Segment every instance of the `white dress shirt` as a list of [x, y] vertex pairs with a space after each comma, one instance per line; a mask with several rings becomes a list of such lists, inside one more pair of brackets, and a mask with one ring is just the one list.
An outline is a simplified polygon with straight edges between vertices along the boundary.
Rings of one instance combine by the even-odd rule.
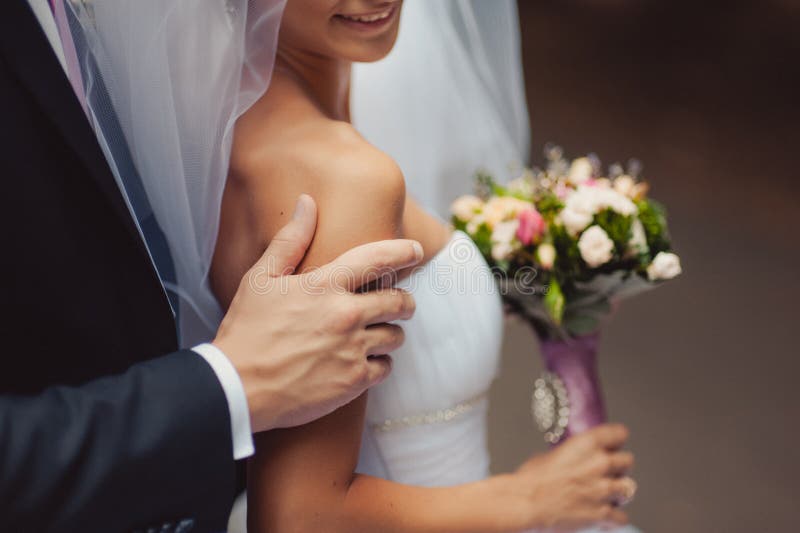
[[[224, 353], [212, 344], [202, 344], [192, 349], [200, 356], [204, 358], [216, 375], [223, 389], [229, 408], [233, 445], [233, 456], [235, 460], [247, 458], [254, 453], [254, 449], [247, 401], [242, 382], [233, 365]], [[37, 18], [63, 69], [67, 72], [67, 66], [63, 46], [53, 14], [47, 0], [28, 0], [32, 10]], [[95, 129], [98, 140], [109, 163], [113, 167], [113, 161], [110, 157], [106, 142], [101, 132]], [[139, 226], [117, 172], [112, 172], [122, 192], [132, 216]]]

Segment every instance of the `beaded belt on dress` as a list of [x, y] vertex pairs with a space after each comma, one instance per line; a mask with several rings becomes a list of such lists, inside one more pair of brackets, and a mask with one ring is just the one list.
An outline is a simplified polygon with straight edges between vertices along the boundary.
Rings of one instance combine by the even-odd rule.
[[417, 426], [443, 423], [452, 421], [462, 417], [466, 414], [474, 409], [479, 403], [487, 398], [488, 393], [484, 392], [470, 399], [447, 408], [435, 411], [402, 417], [394, 419], [388, 419], [382, 422], [373, 424], [369, 427], [375, 431], [380, 432], [387, 432], [405, 428]]

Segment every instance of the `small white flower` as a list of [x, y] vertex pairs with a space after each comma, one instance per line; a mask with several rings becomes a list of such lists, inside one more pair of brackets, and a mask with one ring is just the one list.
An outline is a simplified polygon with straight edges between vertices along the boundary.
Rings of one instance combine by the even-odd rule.
[[508, 196], [496, 196], [489, 199], [484, 206], [482, 212], [488, 227], [493, 228], [500, 223], [516, 217], [519, 212], [532, 207], [532, 203]]
[[568, 173], [568, 178], [570, 182], [576, 185], [583, 183], [592, 177], [593, 173], [593, 167], [589, 159], [585, 157], [573, 160]]
[[631, 237], [628, 243], [629, 249], [632, 255], [636, 255], [643, 254], [648, 252], [648, 246], [645, 233], [644, 228], [641, 222], [637, 217], [633, 221], [631, 229]]
[[589, 267], [594, 268], [604, 264], [611, 260], [613, 256], [614, 244], [603, 229], [596, 225], [594, 225], [585, 230], [578, 241], [578, 247], [582, 257]]
[[485, 223], [485, 219], [483, 214], [477, 214], [468, 222], [466, 226], [466, 230], [468, 234], [473, 235], [478, 231], [481, 225]]
[[564, 225], [569, 233], [574, 236], [584, 230], [591, 222], [595, 213], [598, 211], [597, 198], [597, 192], [590, 187], [581, 186], [575, 190], [570, 192], [565, 199], [565, 206], [559, 215], [561, 221]]
[[513, 246], [509, 243], [497, 243], [492, 245], [491, 254], [493, 259], [497, 261], [505, 260], [509, 258], [513, 252]]
[[556, 256], [556, 249], [551, 243], [543, 243], [538, 246], [536, 253], [538, 261], [543, 268], [550, 271], [553, 267]]
[[519, 224], [518, 219], [496, 223], [491, 235], [492, 247], [491, 253], [493, 258], [498, 261], [509, 258], [515, 248], [513, 243]]
[[638, 213], [638, 209], [633, 201], [614, 189], [608, 188], [590, 188], [581, 187], [581, 189], [587, 189], [594, 193], [592, 199], [597, 213], [604, 209], [610, 209], [619, 214], [626, 216], [630, 216]]
[[659, 252], [647, 269], [648, 278], [653, 281], [660, 280], [666, 280], [674, 278], [682, 272], [679, 258], [676, 254], [668, 252]]
[[455, 217], [464, 222], [468, 222], [473, 219], [483, 206], [483, 201], [478, 197], [470, 195], [466, 195], [460, 197], [453, 202], [451, 206], [451, 211]]
[[632, 191], [635, 185], [635, 180], [631, 176], [627, 175], [621, 175], [614, 179], [613, 187], [618, 193], [623, 195], [627, 197], [631, 197]]
[[570, 208], [565, 208], [560, 212], [559, 217], [560, 221], [565, 227], [570, 235], [575, 236], [585, 229], [593, 220], [593, 214], [575, 210]]
[[610, 189], [607, 191], [612, 194], [608, 195], [607, 203], [607, 207], [620, 214], [626, 216], [634, 215], [638, 213], [638, 209], [633, 201], [626, 197]]
[[510, 244], [515, 237], [519, 224], [518, 219], [498, 223], [494, 228], [492, 234], [491, 239], [493, 243], [503, 243]]
[[630, 216], [638, 213], [638, 209], [633, 201], [611, 188], [592, 186], [579, 186], [566, 197], [564, 209], [560, 212], [560, 219], [571, 235], [576, 235], [586, 228], [591, 222], [595, 214], [605, 209], [610, 209], [624, 216]]
[[592, 187], [580, 186], [570, 193], [565, 200], [565, 207], [577, 211], [594, 215], [599, 209], [599, 202], [603, 195], [603, 189], [599, 189]]

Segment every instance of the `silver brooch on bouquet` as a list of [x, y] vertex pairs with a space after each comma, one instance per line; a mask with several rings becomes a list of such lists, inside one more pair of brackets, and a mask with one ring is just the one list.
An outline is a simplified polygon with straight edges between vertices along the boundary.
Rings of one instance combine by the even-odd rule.
[[531, 410], [536, 425], [544, 434], [544, 440], [551, 445], [557, 444], [563, 437], [569, 422], [570, 406], [569, 399], [566, 388], [563, 382], [555, 373], [545, 372], [534, 382], [534, 390], [532, 395]]

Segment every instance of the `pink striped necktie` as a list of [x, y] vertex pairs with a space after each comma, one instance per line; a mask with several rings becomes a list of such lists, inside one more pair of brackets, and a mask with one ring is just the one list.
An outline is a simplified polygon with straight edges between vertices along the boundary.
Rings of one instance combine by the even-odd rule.
[[64, 4], [64, 0], [49, 0], [50, 6], [52, 10], [64, 52], [67, 70], [67, 76], [78, 99], [84, 111], [88, 116], [88, 111], [79, 61], [66, 13]]

